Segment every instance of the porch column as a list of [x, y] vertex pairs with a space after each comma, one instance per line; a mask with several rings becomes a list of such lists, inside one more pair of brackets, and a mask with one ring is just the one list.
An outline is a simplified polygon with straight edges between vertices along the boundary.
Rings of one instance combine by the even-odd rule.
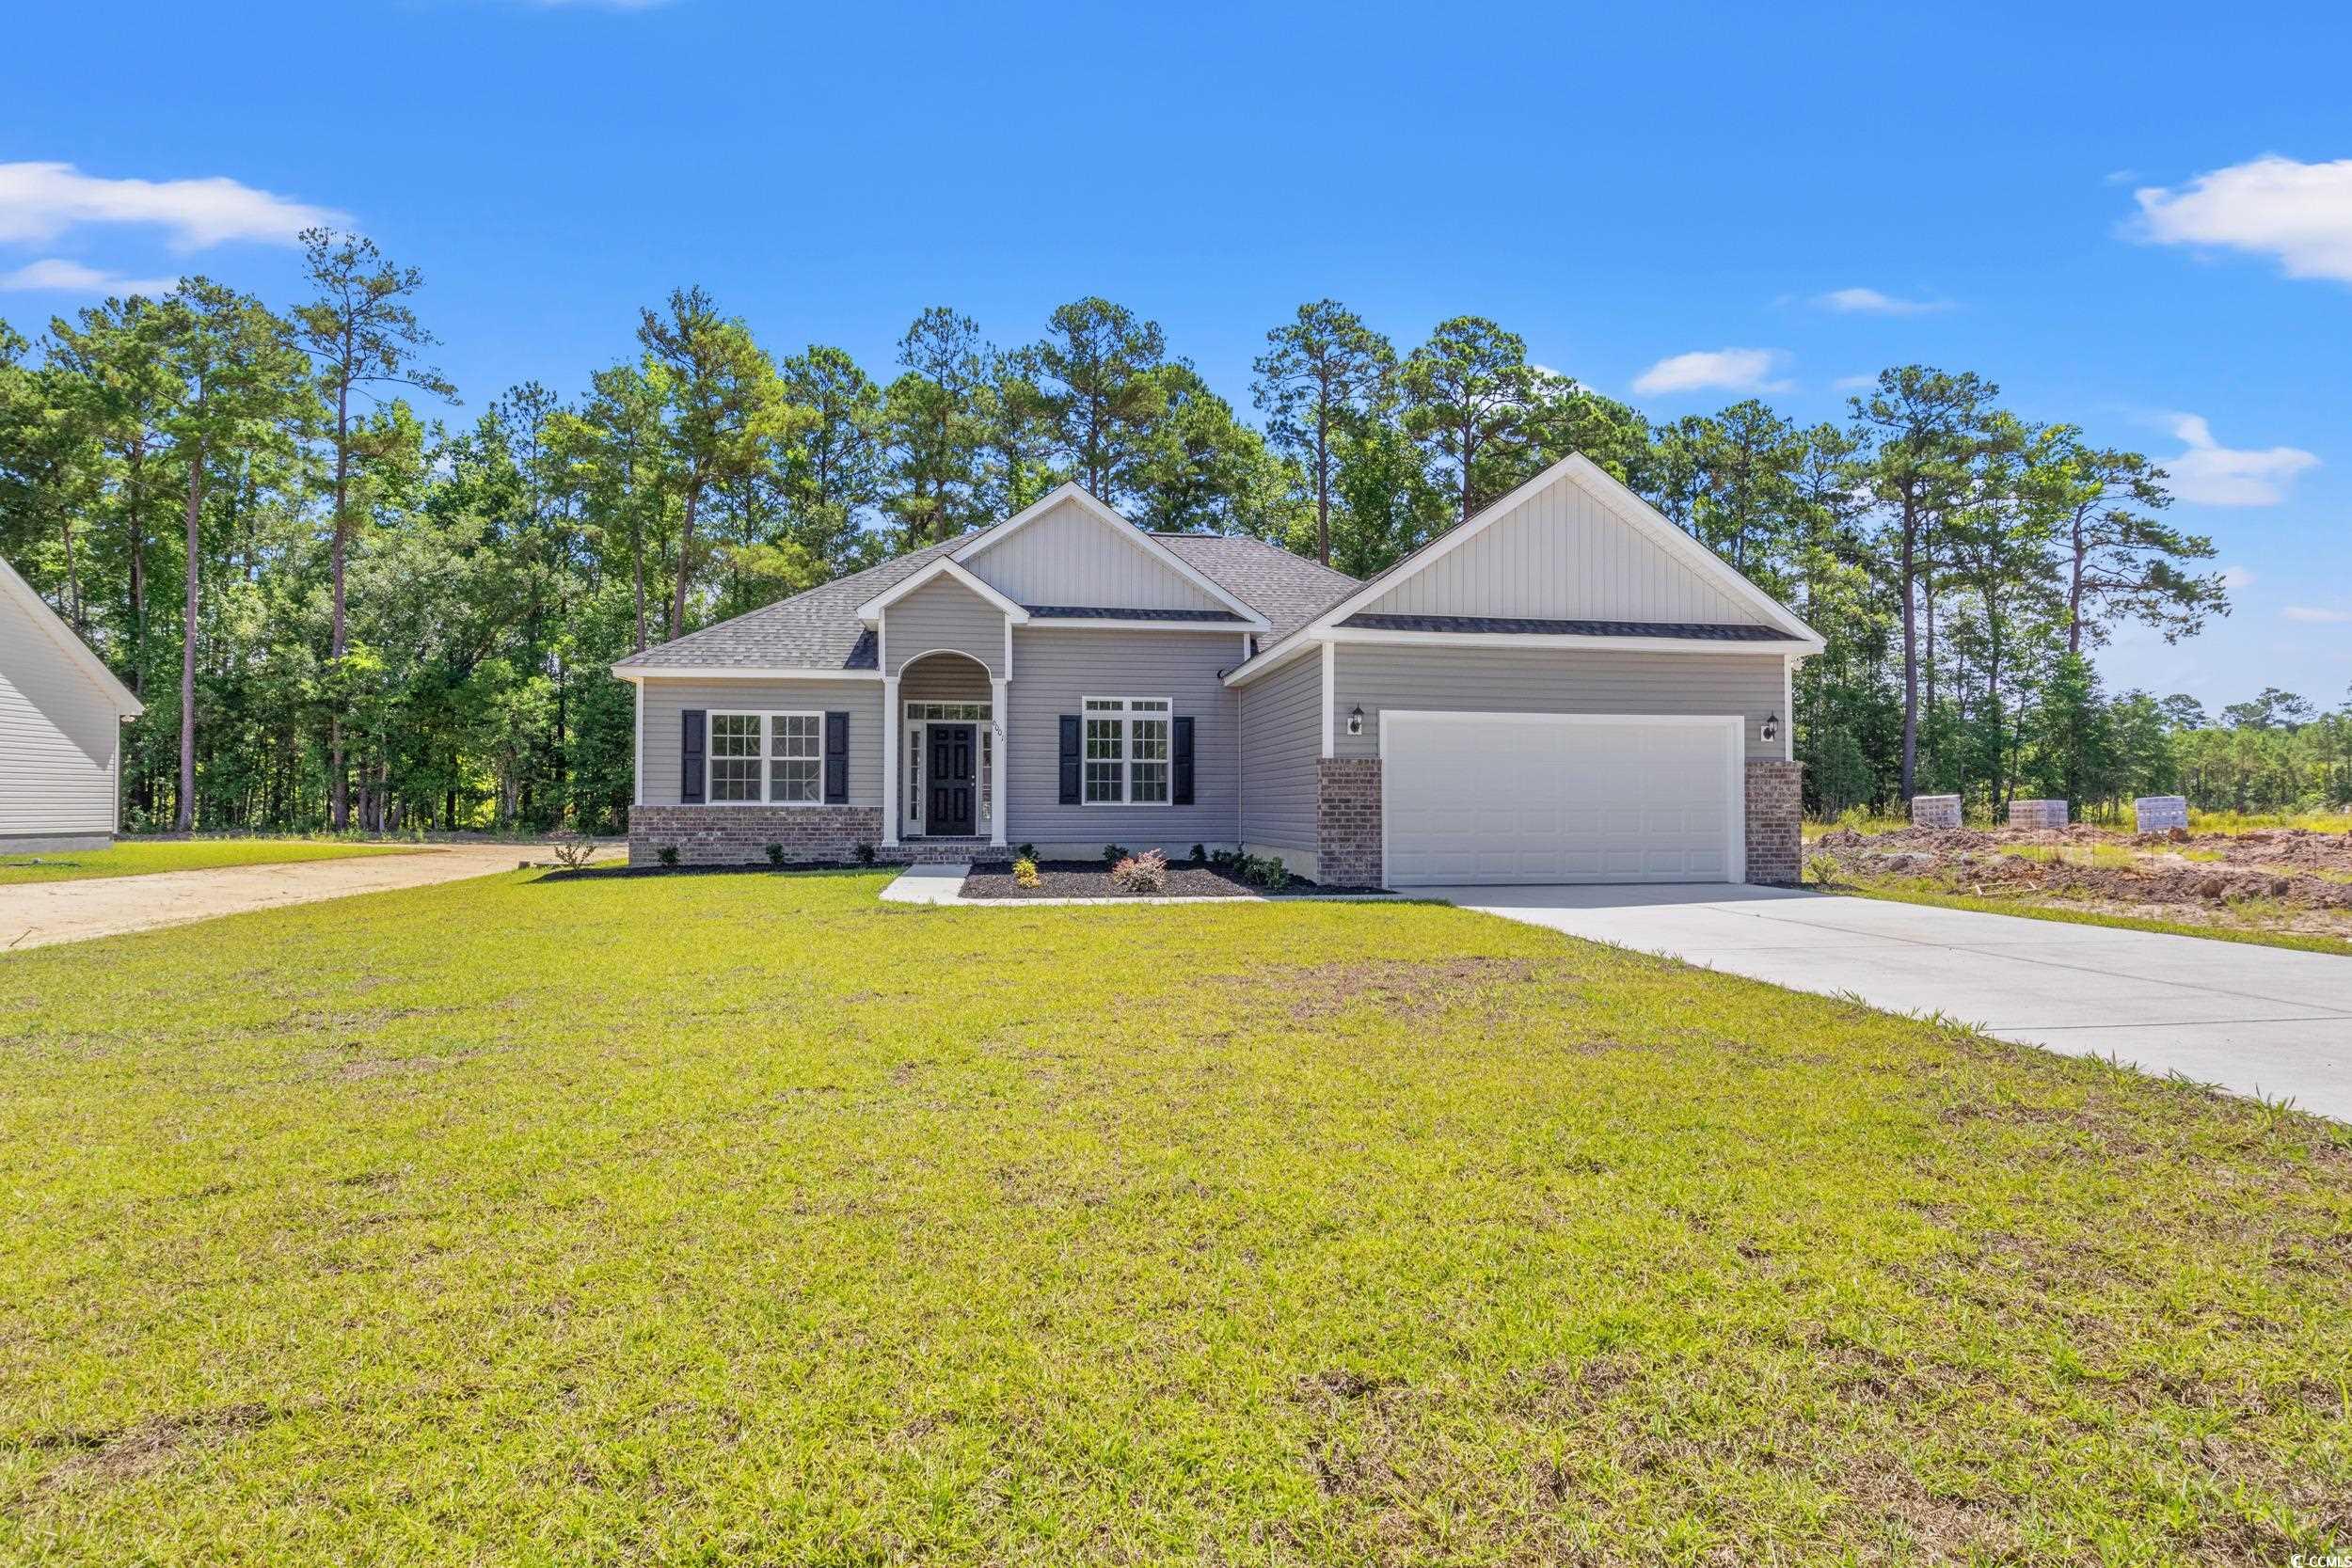
[[899, 678], [890, 674], [883, 679], [882, 765], [882, 793], [883, 816], [882, 846], [885, 847], [898, 847], [900, 816], [898, 739], [903, 721], [899, 698]]
[[990, 842], [993, 847], [1002, 847], [1008, 843], [1006, 832], [1009, 768], [1008, 703], [1008, 679], [992, 679], [992, 725], [994, 731], [992, 747]]

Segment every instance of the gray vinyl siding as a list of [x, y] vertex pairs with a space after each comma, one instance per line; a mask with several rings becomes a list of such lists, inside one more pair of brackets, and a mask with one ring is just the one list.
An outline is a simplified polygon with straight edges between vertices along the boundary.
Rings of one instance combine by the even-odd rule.
[[1463, 711], [1744, 716], [1749, 760], [1780, 760], [1785, 741], [1764, 742], [1759, 732], [1763, 721], [1781, 710], [1785, 698], [1783, 658], [1779, 654], [1705, 654], [1344, 645], [1336, 656], [1334, 708], [1342, 716], [1359, 705], [1367, 715], [1361, 736], [1350, 736], [1343, 722], [1336, 728], [1335, 752], [1340, 756], [1378, 756], [1379, 715], [1383, 708]]
[[1386, 613], [1709, 624], [1762, 624], [1764, 615], [1646, 533], [1568, 475], [1565, 475], [1465, 543], [1438, 557], [1361, 610], [1368, 613]]
[[735, 680], [647, 678], [643, 683], [643, 729], [640, 740], [644, 804], [680, 804], [681, 712], [688, 709], [734, 712], [846, 711], [850, 714], [848, 805], [881, 806], [882, 718], [882, 683], [879, 680]]
[[1297, 658], [1291, 664], [1239, 689], [1242, 745], [1242, 840], [1251, 845], [1292, 848], [1311, 853], [1317, 848], [1317, 800], [1322, 722], [1322, 659], [1318, 649]]
[[882, 610], [882, 639], [887, 658], [885, 673], [896, 673], [922, 654], [943, 648], [963, 653], [986, 665], [993, 677], [1004, 676], [1005, 613], [960, 583], [943, 578], [932, 580]]
[[1018, 604], [1112, 608], [1209, 610], [1229, 608], [1152, 554], [1138, 532], [1134, 540], [1120, 537], [1102, 519], [1086, 512], [1076, 501], [1066, 499], [961, 564]]
[[[1237, 694], [1222, 685], [1219, 673], [1241, 662], [1238, 638], [1231, 634], [1024, 628], [1015, 629], [1014, 673], [1008, 691], [1009, 841], [1171, 847], [1182, 853], [1194, 843], [1230, 845], [1238, 839]], [[1195, 720], [1195, 803], [1191, 805], [1064, 805], [1058, 801], [1058, 718], [1081, 713], [1085, 697], [1168, 698], [1172, 715]]]
[[111, 834], [117, 828], [117, 765], [121, 725], [113, 695], [100, 688], [55, 641], [52, 633], [8, 599], [0, 596], [0, 836]]
[[901, 702], [989, 702], [993, 696], [990, 678], [979, 666], [964, 658], [941, 657], [918, 660], [905, 670], [900, 678], [899, 694]]

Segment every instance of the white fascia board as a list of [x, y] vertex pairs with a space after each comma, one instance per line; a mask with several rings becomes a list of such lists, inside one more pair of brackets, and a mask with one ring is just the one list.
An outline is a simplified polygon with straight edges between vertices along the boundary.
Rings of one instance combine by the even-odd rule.
[[1317, 649], [1328, 635], [1325, 634], [1312, 638], [1291, 638], [1258, 653], [1223, 675], [1223, 683], [1230, 687], [1245, 686]]
[[99, 687], [122, 721], [134, 719], [145, 712], [143, 704], [71, 627], [5, 560], [0, 560], [0, 594], [15, 600], [39, 629], [87, 680]]
[[880, 670], [803, 670], [799, 668], [766, 670], [744, 665], [612, 665], [613, 678], [641, 683], [643, 679], [883, 679]]
[[[1618, 520], [1647, 535], [1728, 592], [1753, 606], [1772, 624], [1788, 634], [1788, 642], [1817, 653], [1826, 645], [1819, 635], [1778, 602], [1580, 452], [1564, 458], [1363, 586], [1304, 626], [1258, 655], [1259, 660], [1282, 652], [1295, 640], [1327, 634], [1356, 611], [1377, 600], [1470, 540], [1560, 479], [1571, 477], [1603, 500]], [[1756, 648], [1776, 650], [1776, 644], [1758, 643]]]
[[1149, 620], [1108, 617], [1032, 617], [1027, 624], [1034, 631], [1066, 628], [1099, 630], [1137, 630], [1203, 632], [1226, 635], [1269, 630], [1269, 624], [1262, 619], [1248, 623], [1179, 620]]
[[1466, 633], [1342, 627], [1324, 632], [1323, 639], [1333, 642], [1413, 645], [1438, 647], [1608, 650], [1699, 654], [1740, 654], [1782, 656], [1811, 650], [1811, 644], [1788, 640], [1730, 641], [1685, 638], [1517, 633]]
[[1004, 541], [1065, 499], [1075, 502], [1083, 512], [1114, 531], [1131, 545], [1262, 629], [1266, 625], [1256, 610], [1074, 482], [1067, 482], [1003, 523], [986, 531], [954, 552], [949, 560], [963, 563]]
[[958, 564], [955, 557], [942, 557], [861, 605], [855, 613], [861, 622], [873, 625], [889, 606], [945, 575], [997, 609], [1016, 625], [1030, 619], [1026, 610], [974, 574]]

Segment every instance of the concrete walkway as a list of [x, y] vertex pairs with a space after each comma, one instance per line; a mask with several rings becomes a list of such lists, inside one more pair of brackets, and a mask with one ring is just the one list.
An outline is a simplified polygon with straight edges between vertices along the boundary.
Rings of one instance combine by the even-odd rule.
[[1997, 1037], [2071, 1054], [2114, 1056], [2156, 1074], [2176, 1073], [2239, 1093], [2290, 1098], [2304, 1110], [2352, 1121], [2352, 958], [2085, 925], [2068, 924], [1787, 890], [1719, 886], [1413, 889], [1478, 911], [1807, 991], [1852, 995], [1882, 1009], [1972, 1023]]
[[516, 869], [519, 861], [545, 857], [544, 847], [453, 845], [334, 860], [219, 868], [0, 886], [0, 953], [189, 923], [230, 914], [362, 894], [429, 885]]

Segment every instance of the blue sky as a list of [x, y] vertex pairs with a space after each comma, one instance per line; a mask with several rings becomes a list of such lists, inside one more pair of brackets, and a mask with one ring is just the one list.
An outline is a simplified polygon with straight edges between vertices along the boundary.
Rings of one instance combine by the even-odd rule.
[[1054, 303], [1099, 292], [1150, 315], [1237, 405], [1264, 331], [1306, 298], [1340, 297], [1407, 348], [1446, 314], [1486, 313], [1524, 335], [1535, 359], [1663, 417], [1717, 407], [1758, 385], [1793, 418], [1838, 415], [1850, 379], [1910, 359], [1980, 372], [2027, 418], [2071, 420], [2175, 467], [2182, 521], [2215, 536], [2236, 586], [2237, 613], [2192, 643], [2126, 636], [2102, 658], [2112, 681], [2227, 702], [2276, 682], [2332, 704], [2352, 682], [2352, 100], [2342, 81], [2352, 24], [2343, 7], [2265, 8], [2235, 22], [2206, 8], [1781, 8], [1755, 22], [1696, 8], [796, 8], [724, 0], [631, 5], [495, 0], [314, 0], [310, 6], [26, 6], [0, 28], [0, 318], [30, 327], [117, 281], [200, 270], [283, 301], [298, 288], [287, 234], [310, 209], [338, 214], [429, 276], [424, 312], [469, 405], [525, 377], [568, 391], [628, 350], [636, 306], [699, 280], [778, 351], [835, 341], [880, 372], [919, 307], [953, 303], [1005, 343], [1034, 338]]

